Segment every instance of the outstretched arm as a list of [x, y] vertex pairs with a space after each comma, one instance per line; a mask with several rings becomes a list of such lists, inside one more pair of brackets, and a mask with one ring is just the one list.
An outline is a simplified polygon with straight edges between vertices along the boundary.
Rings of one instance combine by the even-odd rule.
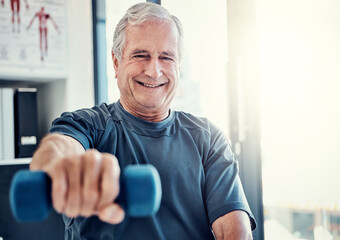
[[60, 31], [57, 25], [51, 16], [49, 16], [49, 18], [51, 21], [53, 25], [59, 34], [60, 34]]
[[63, 213], [69, 217], [76, 217], [81, 216], [86, 217], [97, 215], [103, 221], [113, 224], [120, 223], [124, 217], [124, 210], [114, 201], [118, 195], [119, 191], [119, 183], [120, 169], [117, 159], [112, 154], [104, 153], [100, 153], [94, 149], [85, 151], [83, 147], [78, 141], [71, 137], [55, 133], [48, 135], [43, 139], [33, 157], [30, 167], [31, 170], [43, 170], [49, 175], [52, 181], [52, 198], [53, 206], [58, 212]]
[[229, 239], [238, 240], [253, 240], [252, 235], [250, 221], [249, 217], [246, 212], [240, 210], [236, 210], [229, 213], [217, 219], [213, 222], [212, 227], [214, 234], [217, 240], [225, 240]]
[[27, 30], [30, 28], [34, 20], [37, 16], [37, 14], [35, 14], [31, 20], [27, 27]]

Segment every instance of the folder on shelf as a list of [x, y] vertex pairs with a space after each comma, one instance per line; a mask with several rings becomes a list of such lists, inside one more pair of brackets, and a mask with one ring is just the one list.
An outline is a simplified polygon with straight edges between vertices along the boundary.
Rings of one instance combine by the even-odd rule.
[[2, 110], [1, 118], [2, 116], [1, 122], [2, 128], [1, 126], [2, 146], [2, 154], [1, 158], [4, 159], [14, 159], [15, 155], [15, 150], [14, 143], [15, 145], [14, 136], [14, 90], [11, 88], [2, 88], [0, 89], [1, 95], [1, 112]]
[[33, 88], [20, 88], [15, 91], [14, 97], [14, 110], [15, 122], [15, 158], [31, 157], [36, 149], [37, 145], [38, 125], [37, 97], [37, 89]]

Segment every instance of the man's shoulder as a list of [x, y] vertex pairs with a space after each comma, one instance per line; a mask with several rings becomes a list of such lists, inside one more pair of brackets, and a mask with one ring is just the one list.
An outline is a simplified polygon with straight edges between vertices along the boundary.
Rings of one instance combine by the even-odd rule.
[[211, 123], [207, 118], [203, 117], [196, 116], [190, 113], [181, 111], [176, 111], [176, 116], [177, 120], [180, 125], [180, 127], [187, 129], [191, 129], [195, 130], [199, 129], [209, 134], [211, 134]]
[[[86, 124], [98, 130], [102, 130], [105, 129], [106, 124], [108, 120], [108, 119], [112, 118], [112, 114], [114, 114], [114, 109], [113, 104], [109, 104], [103, 103], [101, 105], [97, 105], [92, 107], [93, 108], [82, 108], [74, 111], [62, 113], [60, 117], [54, 120], [53, 124], [60, 123], [58, 122], [63, 123], [67, 121], [72, 121]], [[69, 120], [66, 119], [71, 119]]]
[[220, 137], [226, 138], [223, 132], [211, 121], [208, 118], [204, 117], [195, 116], [195, 115], [185, 112], [180, 111], [176, 111], [177, 118], [179, 123], [180, 127], [193, 130], [193, 131], [197, 132], [197, 130], [200, 130], [208, 135], [213, 138]]
[[101, 105], [97, 105], [92, 107], [93, 108], [83, 108], [70, 112], [65, 112], [61, 115], [64, 116], [72, 116], [73, 118], [80, 119], [87, 119], [87, 120], [99, 117], [104, 117], [110, 115], [110, 105], [105, 104], [107, 103], [102, 103]]

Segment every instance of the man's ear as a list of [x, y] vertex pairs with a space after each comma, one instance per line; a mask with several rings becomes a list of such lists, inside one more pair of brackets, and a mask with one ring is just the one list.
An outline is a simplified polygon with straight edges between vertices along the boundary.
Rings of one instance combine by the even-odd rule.
[[116, 56], [115, 56], [113, 52], [111, 52], [112, 56], [113, 65], [115, 72], [115, 78], [117, 78], [118, 74], [119, 61]]

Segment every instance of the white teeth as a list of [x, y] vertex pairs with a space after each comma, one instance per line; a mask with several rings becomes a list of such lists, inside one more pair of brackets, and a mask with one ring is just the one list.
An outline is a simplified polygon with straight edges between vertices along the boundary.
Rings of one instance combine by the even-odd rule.
[[165, 83], [160, 84], [156, 85], [147, 84], [139, 81], [135, 81], [138, 83], [146, 87], [153, 88], [159, 87], [165, 85]]
[[143, 83], [143, 85], [147, 87], [154, 88], [159, 86], [161, 85], [151, 85]]

